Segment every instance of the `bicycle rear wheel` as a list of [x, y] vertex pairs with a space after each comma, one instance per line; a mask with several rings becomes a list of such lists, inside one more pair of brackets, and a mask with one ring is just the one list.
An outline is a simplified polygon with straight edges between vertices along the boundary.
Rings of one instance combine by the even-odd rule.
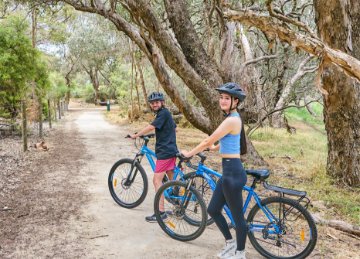
[[110, 171], [108, 178], [108, 185], [111, 195], [117, 204], [125, 208], [133, 208], [139, 206], [144, 200], [147, 194], [148, 188], [148, 182], [146, 174], [142, 166], [137, 162], [133, 165], [134, 160], [130, 159], [121, 159], [113, 165]]
[[[313, 219], [308, 211], [296, 201], [287, 198], [279, 197], [270, 197], [261, 201], [261, 209], [258, 204], [251, 209], [247, 219], [249, 227], [248, 237], [254, 248], [262, 255], [268, 258], [282, 258], [295, 259], [307, 257], [313, 250], [316, 244], [317, 238], [317, 230]], [[271, 222], [266, 215], [270, 215]]]
[[[181, 241], [188, 241], [193, 240], [200, 236], [205, 229], [207, 216], [206, 206], [200, 194], [191, 186], [189, 190], [185, 190], [187, 186], [185, 182], [175, 181], [171, 181], [161, 186], [155, 195], [154, 204], [154, 209], [157, 220], [162, 230], [172, 238]], [[164, 210], [166, 214], [165, 217], [160, 215], [160, 210], [159, 206], [162, 196], [165, 196], [164, 203]], [[199, 224], [193, 224], [189, 223], [189, 218], [196, 221]]]
[[[207, 208], [209, 204], [213, 194], [213, 192], [211, 188], [205, 178], [201, 175], [196, 175], [196, 172], [192, 172], [185, 175], [184, 176], [184, 180], [187, 181], [191, 179], [193, 179], [193, 183], [192, 187], [194, 187], [200, 194], [203, 198]], [[215, 221], [209, 216], [211, 215], [208, 215], [207, 222], [207, 226], [211, 225]], [[218, 179], [215, 179], [217, 178], [211, 176], [215, 183], [216, 183]]]

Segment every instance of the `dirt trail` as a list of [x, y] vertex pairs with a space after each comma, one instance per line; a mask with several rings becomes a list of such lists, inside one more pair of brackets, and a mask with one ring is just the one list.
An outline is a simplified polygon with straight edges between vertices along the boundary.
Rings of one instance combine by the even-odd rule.
[[[176, 258], [214, 258], [223, 243], [223, 238], [215, 225], [208, 227], [201, 237], [191, 242], [184, 243], [169, 238], [156, 223], [147, 223], [143, 218], [152, 213], [154, 192], [152, 185], [152, 174], [148, 175], [150, 184], [147, 198], [139, 207], [129, 210], [118, 206], [112, 199], [108, 191], [107, 180], [109, 169], [119, 158], [132, 157], [136, 151], [133, 142], [123, 137], [130, 131], [129, 126], [116, 126], [105, 121], [102, 109], [70, 109], [69, 113], [49, 134], [46, 140], [50, 148], [49, 152], [28, 152], [26, 160], [35, 161], [30, 166], [22, 168], [23, 172], [10, 172], [11, 176], [16, 174], [18, 178], [12, 190], [0, 192], [0, 205], [10, 207], [11, 210], [0, 212], [0, 258], [157, 258], [161, 257]], [[260, 258], [249, 244], [249, 258]], [[146, 161], [144, 165], [147, 172], [152, 172]]]

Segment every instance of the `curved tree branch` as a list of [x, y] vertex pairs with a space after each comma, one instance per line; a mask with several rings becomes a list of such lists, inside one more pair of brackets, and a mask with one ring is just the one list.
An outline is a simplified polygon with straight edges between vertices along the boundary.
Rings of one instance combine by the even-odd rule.
[[286, 42], [292, 46], [303, 50], [309, 53], [323, 58], [325, 62], [330, 62], [342, 68], [348, 75], [360, 80], [360, 61], [353, 57], [341, 51], [331, 48], [319, 39], [309, 36], [307, 36], [290, 29], [275, 18], [259, 14], [249, 10], [242, 10], [238, 11], [230, 10], [224, 13], [225, 17], [230, 20], [237, 21], [243, 24], [256, 27], [265, 33], [278, 37], [281, 41]]

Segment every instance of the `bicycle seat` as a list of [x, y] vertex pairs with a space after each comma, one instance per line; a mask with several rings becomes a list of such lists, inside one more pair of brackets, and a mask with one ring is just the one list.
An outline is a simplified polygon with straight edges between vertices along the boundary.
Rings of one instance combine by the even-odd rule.
[[245, 169], [247, 175], [250, 175], [254, 177], [258, 180], [262, 181], [266, 179], [270, 176], [270, 174], [269, 170], [265, 169]]

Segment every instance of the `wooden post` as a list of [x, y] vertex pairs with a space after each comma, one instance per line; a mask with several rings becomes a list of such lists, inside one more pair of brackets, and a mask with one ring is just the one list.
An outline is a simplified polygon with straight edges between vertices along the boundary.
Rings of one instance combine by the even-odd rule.
[[58, 111], [59, 119], [61, 119], [61, 106], [60, 99], [59, 99], [57, 104], [58, 108]]
[[49, 126], [50, 130], [52, 128], [52, 124], [51, 111], [51, 106], [50, 99], [48, 99], [47, 103], [48, 101], [48, 114]]
[[22, 112], [22, 134], [23, 150], [24, 152], [28, 150], [27, 143], [27, 124], [26, 107], [26, 101], [24, 98], [21, 102]]
[[42, 102], [41, 97], [38, 97], [38, 111], [39, 115], [38, 113], [39, 127], [39, 138], [42, 138], [43, 136], [43, 124], [42, 107]]

